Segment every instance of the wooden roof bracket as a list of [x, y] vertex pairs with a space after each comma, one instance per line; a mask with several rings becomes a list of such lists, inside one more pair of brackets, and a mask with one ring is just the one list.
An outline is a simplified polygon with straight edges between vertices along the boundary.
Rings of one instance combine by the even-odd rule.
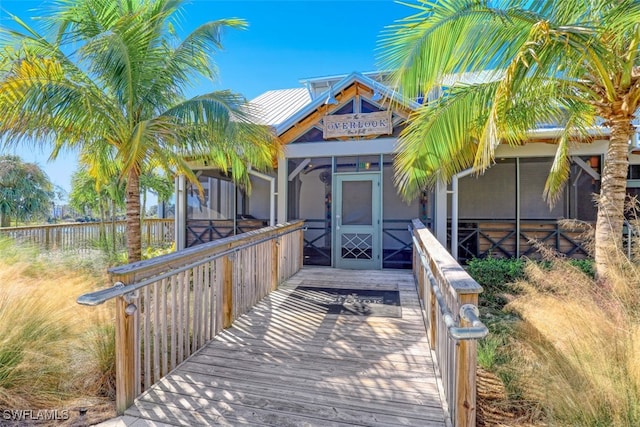
[[596, 180], [600, 180], [600, 174], [595, 171], [592, 167], [583, 160], [580, 158], [576, 156], [572, 156], [572, 161], [582, 168], [582, 169], [594, 179]]

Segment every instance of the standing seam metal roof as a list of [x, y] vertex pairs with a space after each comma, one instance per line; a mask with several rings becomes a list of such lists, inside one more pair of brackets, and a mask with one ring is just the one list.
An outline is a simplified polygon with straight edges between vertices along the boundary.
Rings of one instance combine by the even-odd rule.
[[309, 92], [306, 88], [292, 88], [294, 89], [273, 90], [263, 93], [249, 102], [258, 109], [259, 123], [265, 125], [276, 126], [283, 122], [310, 103], [312, 99]]

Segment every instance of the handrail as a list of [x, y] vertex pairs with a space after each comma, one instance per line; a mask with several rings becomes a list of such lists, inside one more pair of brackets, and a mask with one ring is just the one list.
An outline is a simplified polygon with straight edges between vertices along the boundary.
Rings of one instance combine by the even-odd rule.
[[218, 252], [227, 249], [235, 248], [245, 244], [251, 244], [262, 237], [264, 233], [278, 233], [282, 230], [303, 227], [304, 220], [296, 220], [288, 223], [274, 226], [266, 227], [227, 237], [184, 249], [176, 252], [126, 265], [115, 267], [108, 271], [113, 275], [126, 275], [132, 277], [131, 281], [135, 281], [145, 279], [150, 276], [165, 272], [168, 269], [173, 270], [179, 268], [190, 261], [193, 257], [213, 256]]
[[[114, 223], [118, 225], [126, 225], [126, 220], [114, 220], [116, 221], [107, 220], [105, 221], [71, 222], [62, 222], [50, 224], [44, 224], [23, 226], [5, 227], [0, 227], [0, 232], [20, 231], [38, 229], [53, 229], [63, 227], [69, 227], [80, 228], [93, 225], [98, 225], [102, 224], [106, 225], [110, 225]], [[156, 223], [173, 222], [173, 218], [145, 218], [144, 223]]]
[[[440, 311], [450, 336], [457, 340], [481, 339], [487, 336], [489, 330], [479, 318], [479, 310], [477, 306], [473, 304], [463, 304], [460, 309], [459, 315], [464, 320], [471, 323], [472, 327], [460, 327], [453, 314], [447, 306], [445, 299], [427, 262], [425, 255], [415, 237], [412, 235], [413, 241], [429, 280], [432, 289], [436, 297]], [[409, 231], [413, 234], [413, 228], [409, 225]]]
[[116, 412], [121, 415], [132, 404], [135, 398], [197, 351], [240, 316], [244, 314], [279, 285], [298, 271], [303, 263], [304, 220], [255, 230], [150, 259], [110, 269], [113, 287], [82, 295], [76, 300], [79, 304], [93, 306], [111, 300], [115, 302], [116, 358]]
[[[117, 282], [113, 287], [84, 294], [77, 298], [77, 303], [82, 305], [91, 306], [99, 305], [109, 300], [122, 296], [130, 295], [143, 288], [158, 281], [179, 273], [201, 265], [221, 257], [232, 254], [254, 245], [268, 241], [276, 237], [282, 236], [299, 230], [304, 227], [301, 225], [294, 228], [287, 228], [282, 232], [260, 239], [250, 241], [191, 263], [186, 264], [180, 267], [171, 268], [169, 271], [155, 275], [145, 280], [139, 281], [132, 284], [125, 284], [121, 282]], [[245, 238], [250, 232], [228, 238], [218, 240], [208, 243], [209, 247], [221, 247], [226, 245], [241, 238]], [[176, 258], [175, 254], [168, 254], [154, 258], [155, 263], [166, 263], [168, 258], [170, 260]], [[278, 226], [262, 228], [261, 232], [269, 231], [271, 229], [277, 229]], [[119, 272], [120, 268], [114, 268], [108, 271], [112, 273]], [[136, 266], [144, 268], [144, 260]], [[183, 252], [195, 252], [196, 250], [185, 249]], [[201, 250], [204, 249], [203, 245], [193, 248]], [[297, 221], [295, 223], [302, 224], [304, 221]], [[128, 274], [133, 273], [129, 270]]]
[[454, 427], [470, 427], [476, 425], [476, 386], [477, 340], [487, 336], [488, 330], [479, 318], [478, 303], [478, 295], [483, 288], [455, 261], [451, 255], [419, 220], [414, 219], [410, 228], [414, 250], [413, 255], [413, 269], [428, 335], [429, 343], [439, 367], [439, 375], [442, 381], [443, 393], [448, 405], [448, 417]]

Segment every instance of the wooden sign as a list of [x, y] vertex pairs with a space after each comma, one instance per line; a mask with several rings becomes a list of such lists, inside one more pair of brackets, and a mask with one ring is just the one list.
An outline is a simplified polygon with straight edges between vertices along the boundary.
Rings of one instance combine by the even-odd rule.
[[328, 115], [323, 118], [324, 126], [323, 135], [324, 139], [348, 136], [387, 135], [392, 134], [393, 130], [392, 119], [392, 111], [380, 111], [382, 112], [348, 114], [338, 115]]

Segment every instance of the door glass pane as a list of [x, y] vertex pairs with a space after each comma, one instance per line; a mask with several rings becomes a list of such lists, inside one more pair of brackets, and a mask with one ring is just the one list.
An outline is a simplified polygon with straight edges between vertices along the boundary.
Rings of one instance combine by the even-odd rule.
[[372, 225], [372, 181], [342, 181], [342, 225]]

